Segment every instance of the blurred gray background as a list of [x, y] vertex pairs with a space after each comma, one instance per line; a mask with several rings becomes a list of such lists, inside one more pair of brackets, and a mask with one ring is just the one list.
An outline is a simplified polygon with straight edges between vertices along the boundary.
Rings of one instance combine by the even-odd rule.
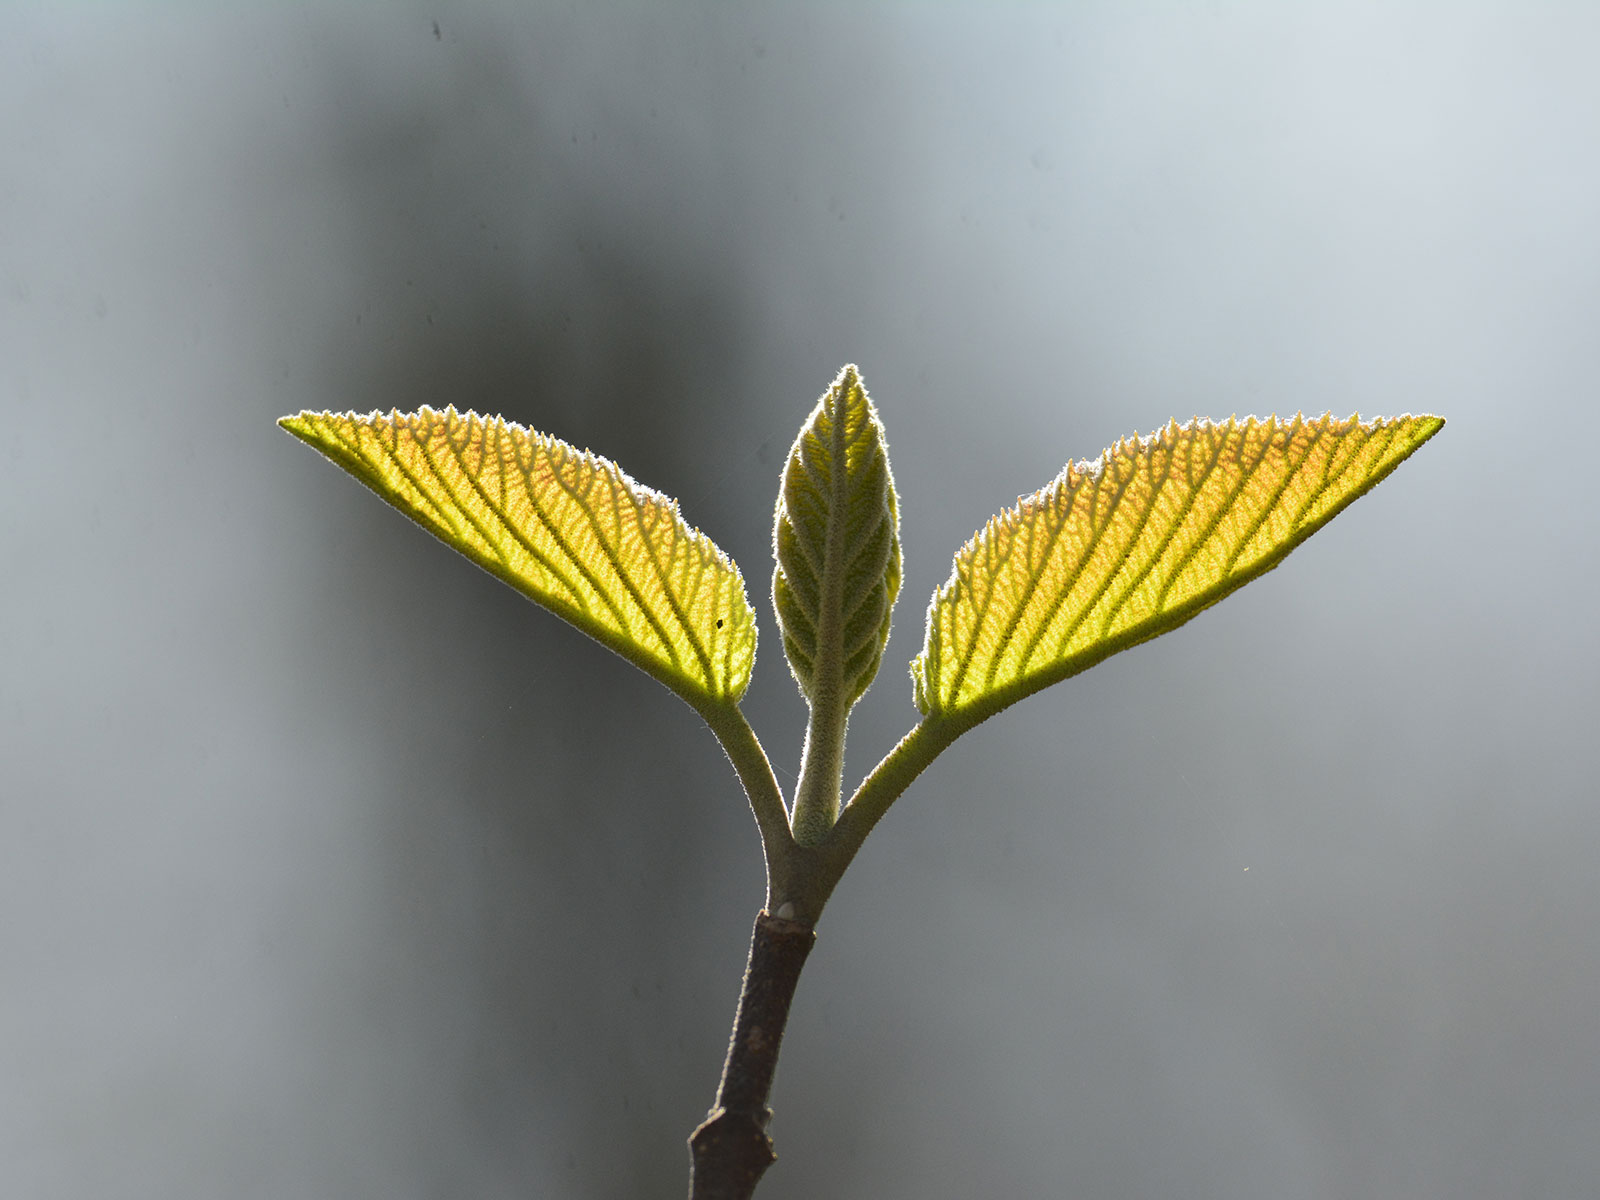
[[887, 427], [904, 512], [905, 584], [882, 676], [852, 722], [851, 784], [913, 723], [908, 677], [928, 594], [987, 515], [1120, 437], [1198, 414], [1440, 411], [1445, 433], [1273, 573], [1185, 628], [1033, 699], [958, 743], [889, 813], [826, 911], [786, 1043], [765, 1197], [1575, 1198], [1600, 1187], [1600, 804], [1595, 586], [1600, 288], [1600, 9], [1584, 4], [440, 4], [7, 5], [0, 73], [0, 1194], [30, 1200], [682, 1196], [688, 1133], [712, 1099], [763, 877], [754, 822], [712, 736], [667, 692], [452, 554], [272, 424], [294, 410], [455, 405], [504, 414], [609, 456], [666, 493], [741, 564], [764, 627], [748, 712], [789, 784], [805, 715], [769, 615], [771, 506], [781, 460], [801, 419], [844, 361], [859, 361]]

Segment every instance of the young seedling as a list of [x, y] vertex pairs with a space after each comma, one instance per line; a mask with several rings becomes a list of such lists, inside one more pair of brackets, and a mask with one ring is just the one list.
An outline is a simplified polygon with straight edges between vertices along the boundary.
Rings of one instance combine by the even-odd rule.
[[691, 1137], [691, 1200], [748, 1198], [773, 1158], [767, 1103], [789, 1007], [823, 907], [868, 833], [905, 789], [956, 737], [1023, 698], [1174, 628], [1271, 568], [1443, 428], [1439, 417], [1200, 420], [1119, 442], [1095, 460], [1072, 463], [1043, 488], [995, 516], [956, 553], [951, 574], [928, 603], [924, 645], [910, 667], [920, 719], [842, 804], [843, 753], [849, 714], [878, 671], [901, 578], [898, 506], [882, 425], [855, 366], [846, 366], [811, 411], [785, 461], [775, 517], [773, 603], [788, 663], [811, 712], [793, 804], [787, 806], [764, 750], [740, 709], [755, 661], [756, 623], [738, 567], [708, 538], [685, 523], [674, 500], [641, 485], [606, 459], [501, 419], [424, 407], [416, 413], [300, 413], [279, 422], [449, 545], [645, 671], [696, 709], [718, 738], [740, 779], [760, 830], [767, 866], [767, 902], [757, 918], [730, 1046], [714, 1107]]

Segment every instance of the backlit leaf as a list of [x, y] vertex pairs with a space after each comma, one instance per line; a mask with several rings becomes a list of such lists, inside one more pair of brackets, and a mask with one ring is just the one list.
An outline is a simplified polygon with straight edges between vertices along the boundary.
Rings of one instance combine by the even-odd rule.
[[1322, 417], [1171, 424], [1158, 434], [1121, 441], [1094, 462], [1071, 463], [1053, 483], [998, 515], [956, 554], [951, 576], [935, 593], [929, 608], [924, 649], [912, 664], [916, 703], [924, 714], [973, 722], [1120, 651], [1171, 630], [1273, 566], [1350, 503], [1370, 489], [1444, 425], [1442, 418], [1405, 416], [1366, 423]]
[[854, 365], [846, 365], [811, 413], [786, 460], [775, 520], [773, 598], [787, 657], [803, 693], [815, 707], [819, 691], [838, 695], [845, 710], [861, 697], [878, 671], [901, 578], [897, 501], [882, 426]]
[[686, 525], [674, 500], [639, 484], [606, 459], [499, 418], [425, 408], [413, 413], [303, 413], [279, 421], [286, 430], [318, 449], [412, 519], [470, 559], [631, 661], [697, 706], [735, 704], [749, 684], [756, 644], [755, 620], [737, 566], [706, 537]]

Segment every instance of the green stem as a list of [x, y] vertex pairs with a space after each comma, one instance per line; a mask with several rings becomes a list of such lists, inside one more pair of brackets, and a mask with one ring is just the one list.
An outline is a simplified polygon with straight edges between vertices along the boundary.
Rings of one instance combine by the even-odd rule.
[[743, 786], [761, 834], [769, 882], [769, 904], [775, 903], [771, 880], [790, 873], [790, 858], [795, 847], [781, 790], [765, 751], [740, 708], [735, 705], [708, 706], [698, 709], [725, 751]]
[[813, 696], [799, 778], [796, 786], [793, 831], [795, 841], [802, 846], [817, 846], [826, 840], [839, 814], [844, 747], [848, 714], [840, 700], [840, 688], [817, 688]]
[[797, 846], [790, 858], [800, 885], [789, 890], [796, 899], [796, 913], [814, 923], [844, 872], [877, 822], [917, 777], [970, 724], [928, 718], [912, 729], [863, 781], [822, 842], [812, 847]]
[[830, 857], [843, 854], [845, 866], [887, 810], [933, 760], [970, 726], [969, 722], [950, 721], [929, 717], [918, 724], [879, 762], [858, 787], [838, 820], [828, 848]]

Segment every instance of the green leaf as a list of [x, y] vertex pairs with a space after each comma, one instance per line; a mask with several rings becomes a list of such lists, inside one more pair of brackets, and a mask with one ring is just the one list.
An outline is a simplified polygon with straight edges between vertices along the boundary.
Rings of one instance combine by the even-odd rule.
[[738, 568], [710, 539], [686, 526], [675, 501], [636, 482], [608, 460], [499, 418], [424, 407], [415, 413], [303, 413], [279, 420], [283, 428], [319, 450], [413, 520], [487, 570], [643, 669], [698, 708], [733, 706], [748, 687], [756, 646], [756, 624]]
[[877, 674], [901, 578], [898, 508], [883, 429], [854, 365], [845, 366], [811, 413], [788, 455], [775, 516], [773, 600], [790, 668], [811, 708], [792, 818], [794, 837], [803, 847], [820, 844], [838, 816], [845, 735], [849, 712]]
[[1027, 695], [1079, 672], [1119, 651], [1170, 631], [1283, 560], [1289, 552], [1380, 481], [1445, 424], [1441, 417], [1408, 415], [1364, 424], [1327, 415], [1319, 419], [1195, 421], [1147, 437], [1123, 440], [1094, 462], [1071, 463], [1053, 483], [995, 517], [956, 554], [951, 576], [934, 594], [928, 612], [925, 645], [911, 667], [916, 705], [927, 716], [974, 724]]
[[788, 455], [775, 517], [773, 599], [788, 661], [804, 696], [815, 705], [820, 693], [837, 694], [847, 709], [867, 690], [879, 667], [902, 574], [897, 502], [883, 428], [855, 366], [847, 364], [813, 410]]

